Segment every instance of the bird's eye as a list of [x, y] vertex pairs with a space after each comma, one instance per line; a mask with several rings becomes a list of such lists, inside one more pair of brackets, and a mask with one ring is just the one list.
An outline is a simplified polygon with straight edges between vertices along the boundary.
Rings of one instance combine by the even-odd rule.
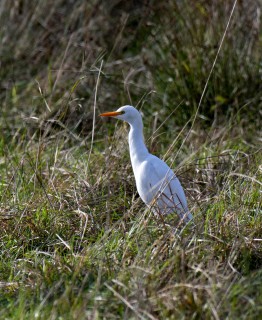
[[121, 114], [125, 114], [125, 111], [120, 111]]

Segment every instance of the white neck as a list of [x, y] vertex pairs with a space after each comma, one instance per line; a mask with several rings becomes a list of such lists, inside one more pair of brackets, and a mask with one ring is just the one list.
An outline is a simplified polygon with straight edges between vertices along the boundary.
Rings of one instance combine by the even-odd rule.
[[132, 123], [128, 123], [130, 124], [129, 141], [130, 156], [133, 169], [145, 160], [149, 153], [146, 147], [144, 142], [143, 131], [143, 126], [142, 119], [135, 119], [137, 120]]

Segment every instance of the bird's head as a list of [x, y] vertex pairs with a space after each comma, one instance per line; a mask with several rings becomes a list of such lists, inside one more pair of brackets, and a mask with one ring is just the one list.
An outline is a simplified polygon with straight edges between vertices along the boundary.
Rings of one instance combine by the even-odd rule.
[[130, 124], [131, 124], [137, 121], [141, 121], [141, 115], [137, 109], [131, 106], [128, 105], [120, 107], [118, 110], [112, 112], [108, 112], [100, 114], [100, 116], [105, 117], [113, 117], [127, 122]]

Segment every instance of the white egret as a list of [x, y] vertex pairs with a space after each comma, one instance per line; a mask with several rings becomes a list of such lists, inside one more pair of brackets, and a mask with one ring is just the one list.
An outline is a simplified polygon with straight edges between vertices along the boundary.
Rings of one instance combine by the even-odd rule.
[[154, 155], [150, 154], [144, 143], [143, 130], [143, 124], [141, 115], [138, 110], [131, 106], [127, 105], [119, 108], [117, 111], [103, 113], [99, 116], [106, 117], [113, 117], [125, 121], [130, 124], [129, 139], [129, 146], [131, 162], [136, 182], [137, 191], [145, 204], [149, 207], [153, 209], [154, 213], [163, 214], [177, 213], [181, 220], [186, 223], [190, 221], [193, 217], [191, 213], [189, 212], [184, 191], [178, 179], [170, 167], [165, 162]]

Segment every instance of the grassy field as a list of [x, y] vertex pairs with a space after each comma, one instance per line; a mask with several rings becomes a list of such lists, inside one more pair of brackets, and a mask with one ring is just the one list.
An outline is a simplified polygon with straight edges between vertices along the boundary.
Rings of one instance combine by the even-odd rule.
[[[1, 133], [0, 142], [0, 223], [0, 319], [217, 319], [259, 319], [262, 313], [262, 163], [261, 140], [262, 81], [261, 62], [262, 40], [259, 2], [254, 0], [240, 1], [127, 1], [52, 1], [2, 0], [0, 6], [0, 60]], [[137, 194], [128, 152], [127, 138], [128, 126], [113, 120], [102, 121], [97, 114], [114, 110], [124, 104], [132, 104], [142, 111], [145, 128], [145, 139], [149, 150], [167, 161], [174, 169], [184, 187], [195, 222], [196, 228], [178, 226], [176, 215], [158, 219], [146, 208]]]

